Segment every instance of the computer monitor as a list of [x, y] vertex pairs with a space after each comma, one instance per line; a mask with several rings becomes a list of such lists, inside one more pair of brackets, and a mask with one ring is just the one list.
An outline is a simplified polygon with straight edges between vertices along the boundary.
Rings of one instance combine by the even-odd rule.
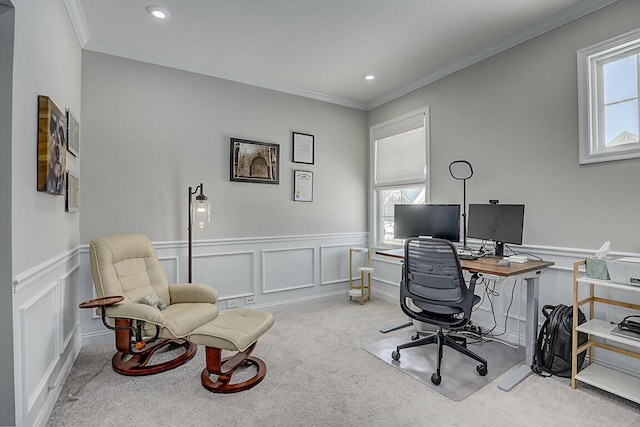
[[404, 239], [425, 236], [444, 239], [457, 243], [460, 239], [460, 205], [428, 204], [396, 204], [394, 211], [394, 239]]
[[503, 256], [503, 243], [522, 244], [523, 227], [524, 217], [524, 205], [520, 204], [470, 204], [468, 216], [467, 236], [484, 240], [490, 240], [496, 242], [496, 256]]

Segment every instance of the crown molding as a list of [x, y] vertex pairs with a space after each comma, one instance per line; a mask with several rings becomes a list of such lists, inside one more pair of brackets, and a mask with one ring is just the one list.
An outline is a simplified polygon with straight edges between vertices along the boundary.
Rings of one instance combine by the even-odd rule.
[[211, 66], [154, 53], [138, 49], [108, 43], [98, 40], [90, 39], [83, 48], [92, 51], [139, 61], [209, 76], [280, 92], [353, 108], [361, 110], [365, 110], [365, 105], [354, 101], [322, 93], [300, 88], [282, 83]]
[[82, 49], [87, 44], [91, 37], [89, 31], [79, 0], [64, 0], [64, 2], [71, 20], [73, 26], [76, 33], [76, 35]]
[[518, 34], [498, 44], [470, 56], [449, 66], [445, 67], [389, 93], [367, 104], [289, 85], [283, 83], [197, 63], [96, 40], [91, 38], [79, 0], [64, 0], [80, 44], [83, 49], [167, 67], [196, 73], [302, 97], [365, 111], [371, 110], [472, 65], [509, 49], [618, 1], [619, 0], [590, 0], [582, 2], [546, 20], [527, 31]]
[[488, 48], [449, 66], [443, 68], [420, 79], [402, 87], [366, 105], [366, 110], [368, 111], [407, 94], [429, 84], [472, 65], [550, 31], [618, 1], [619, 0], [593, 0], [582, 2], [544, 21], [527, 31], [522, 32], [498, 44]]

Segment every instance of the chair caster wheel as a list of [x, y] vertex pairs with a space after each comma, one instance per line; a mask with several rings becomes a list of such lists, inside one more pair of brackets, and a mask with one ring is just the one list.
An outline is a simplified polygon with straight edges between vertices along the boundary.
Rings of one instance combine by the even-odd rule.
[[397, 361], [400, 360], [400, 352], [396, 350], [394, 351], [393, 351], [391, 356], [393, 360]]
[[478, 372], [480, 376], [486, 376], [487, 372], [487, 367], [481, 364], [476, 367], [477, 371]]
[[431, 380], [435, 385], [439, 385], [441, 382], [441, 377], [439, 374], [435, 373], [433, 373], [431, 377]]

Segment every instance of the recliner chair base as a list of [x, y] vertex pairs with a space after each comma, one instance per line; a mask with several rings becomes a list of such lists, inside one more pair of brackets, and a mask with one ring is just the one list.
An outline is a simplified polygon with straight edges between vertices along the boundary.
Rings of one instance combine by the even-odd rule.
[[[175, 368], [184, 364], [190, 360], [195, 356], [198, 346], [185, 339], [160, 339], [146, 346], [141, 350], [137, 351], [132, 349], [129, 353], [120, 351], [115, 354], [112, 359], [112, 367], [114, 371], [122, 375], [135, 376], [140, 376], [156, 374]], [[176, 348], [183, 347], [185, 351], [173, 359], [157, 364], [148, 365], [153, 356], [157, 351], [166, 349], [168, 347]]]
[[[206, 347], [206, 368], [202, 371], [201, 378], [201, 383], [206, 389], [215, 393], [233, 393], [243, 391], [252, 388], [263, 380], [266, 374], [266, 364], [259, 358], [250, 356], [255, 347], [256, 342], [244, 351], [236, 353], [234, 356], [221, 358], [222, 350], [218, 348]], [[232, 376], [239, 370], [244, 369], [248, 369], [254, 365], [257, 371], [255, 375], [245, 381], [238, 383], [232, 383]], [[214, 382], [211, 378], [211, 374], [219, 375]]]

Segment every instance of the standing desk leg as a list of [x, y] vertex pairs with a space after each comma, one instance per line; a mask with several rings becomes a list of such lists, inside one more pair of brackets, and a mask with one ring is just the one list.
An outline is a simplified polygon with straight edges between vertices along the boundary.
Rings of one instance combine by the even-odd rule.
[[538, 276], [526, 278], [527, 288], [526, 323], [525, 330], [525, 338], [526, 342], [525, 347], [525, 360], [524, 365], [520, 367], [508, 377], [504, 379], [502, 383], [498, 385], [499, 390], [509, 391], [526, 378], [532, 373], [531, 368], [535, 353], [535, 348], [537, 340], [538, 312], [539, 288], [539, 281]]

